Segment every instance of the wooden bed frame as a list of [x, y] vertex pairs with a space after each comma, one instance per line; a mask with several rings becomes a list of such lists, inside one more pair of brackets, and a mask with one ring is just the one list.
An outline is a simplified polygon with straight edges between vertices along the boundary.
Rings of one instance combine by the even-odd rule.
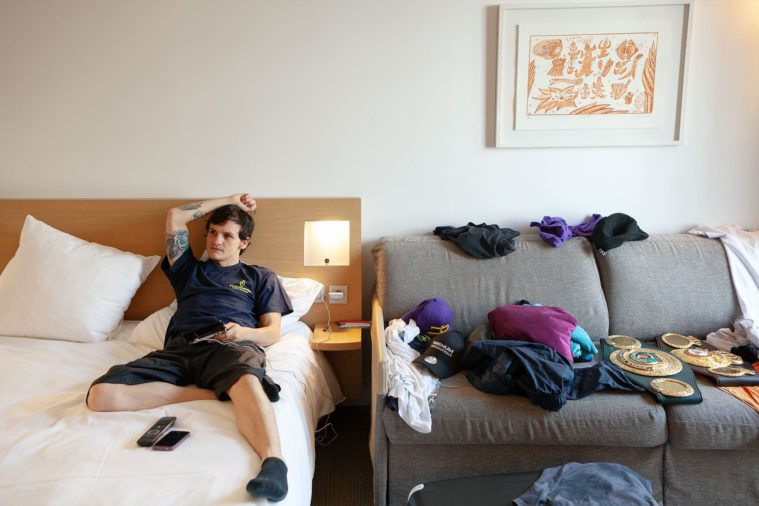
[[[347, 304], [330, 304], [331, 320], [361, 318], [361, 203], [359, 198], [257, 198], [256, 224], [251, 245], [242, 258], [243, 262], [259, 264], [287, 277], [309, 277], [324, 283], [327, 288], [331, 284], [349, 285]], [[164, 255], [164, 227], [167, 209], [203, 199], [182, 199], [0, 199], [0, 271], [4, 268], [16, 251], [25, 216], [29, 214], [57, 229], [89, 241], [144, 255]], [[304, 267], [303, 262], [303, 238], [304, 222], [312, 220], [350, 220], [350, 265], [345, 267]], [[125, 315], [125, 319], [138, 320], [169, 304], [175, 296], [160, 267], [156, 267], [136, 294]], [[197, 220], [189, 225], [192, 249], [199, 256], [204, 250], [204, 220]], [[301, 320], [310, 325], [327, 320], [326, 304], [317, 303]]]

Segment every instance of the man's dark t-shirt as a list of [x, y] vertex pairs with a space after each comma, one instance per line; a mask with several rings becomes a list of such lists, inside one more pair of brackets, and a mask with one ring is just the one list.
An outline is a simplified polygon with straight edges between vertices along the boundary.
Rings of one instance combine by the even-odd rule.
[[275, 273], [265, 268], [240, 262], [231, 266], [221, 267], [210, 261], [198, 261], [188, 247], [172, 266], [164, 256], [161, 267], [174, 288], [178, 304], [178, 308], [167, 329], [166, 338], [219, 321], [223, 323], [233, 322], [245, 327], [259, 328], [258, 318], [263, 314], [275, 312], [285, 315], [292, 312], [291, 304]]

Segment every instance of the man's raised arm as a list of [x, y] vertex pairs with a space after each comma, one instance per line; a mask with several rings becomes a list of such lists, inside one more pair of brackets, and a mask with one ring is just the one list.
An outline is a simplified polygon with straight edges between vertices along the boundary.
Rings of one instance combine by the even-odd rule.
[[187, 224], [210, 213], [220, 207], [231, 204], [238, 206], [247, 212], [253, 211], [256, 207], [256, 201], [247, 193], [239, 193], [228, 197], [192, 203], [169, 209], [166, 221], [166, 253], [169, 264], [173, 265], [183, 252], [189, 248], [189, 232], [187, 228]]

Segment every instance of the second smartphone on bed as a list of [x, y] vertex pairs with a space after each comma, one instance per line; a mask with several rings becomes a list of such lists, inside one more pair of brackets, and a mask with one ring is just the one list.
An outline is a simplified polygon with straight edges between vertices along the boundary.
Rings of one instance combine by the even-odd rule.
[[152, 449], [159, 451], [170, 451], [174, 449], [185, 440], [189, 437], [190, 433], [189, 431], [174, 430], [168, 433], [153, 445]]

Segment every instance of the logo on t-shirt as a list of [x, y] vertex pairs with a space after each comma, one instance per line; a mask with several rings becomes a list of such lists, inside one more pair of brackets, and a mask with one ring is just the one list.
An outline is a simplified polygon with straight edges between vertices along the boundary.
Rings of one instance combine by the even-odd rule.
[[241, 280], [238, 285], [232, 284], [227, 285], [232, 289], [240, 291], [244, 293], [249, 294], [253, 292], [250, 289], [245, 286], [246, 285], [246, 281], [245, 280]]

